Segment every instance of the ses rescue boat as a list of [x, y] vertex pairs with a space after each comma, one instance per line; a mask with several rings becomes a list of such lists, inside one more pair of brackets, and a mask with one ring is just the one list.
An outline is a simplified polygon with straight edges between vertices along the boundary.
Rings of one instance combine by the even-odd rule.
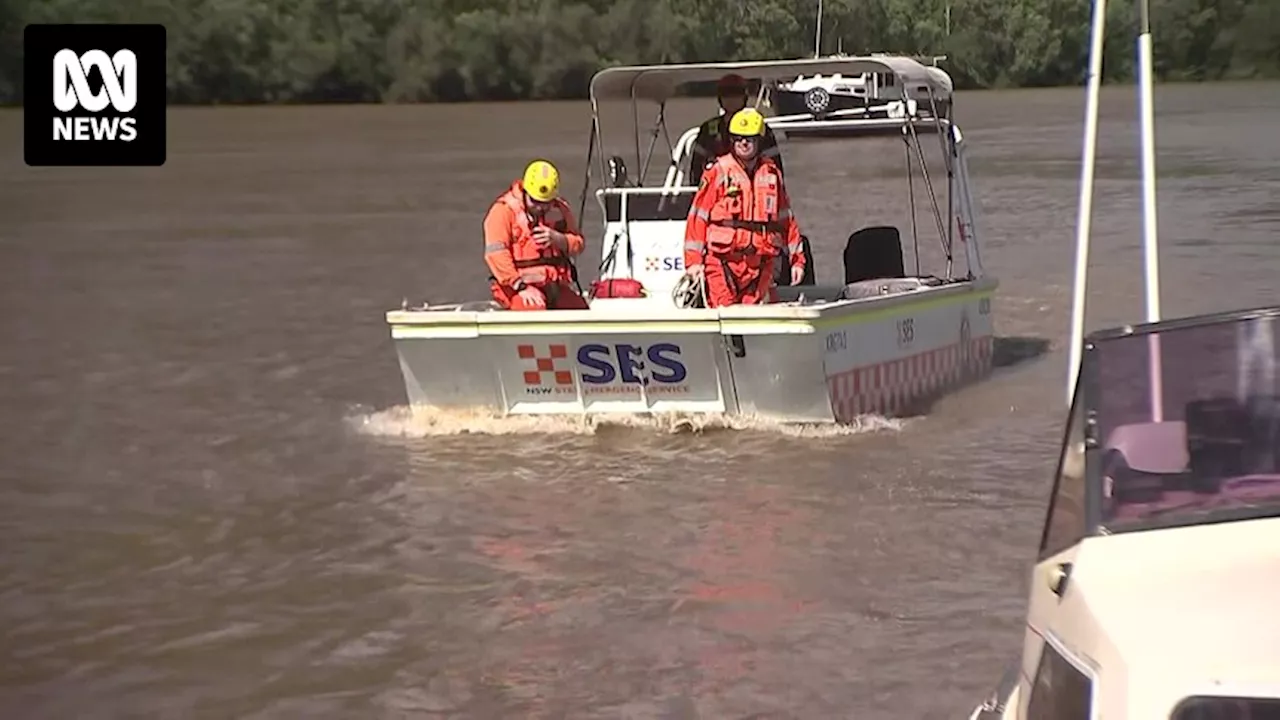
[[[645, 289], [635, 297], [604, 297], [602, 292], [588, 293], [589, 310], [505, 311], [489, 300], [440, 305], [406, 306], [385, 314], [397, 351], [410, 405], [414, 408], [488, 410], [501, 414], [746, 414], [775, 422], [848, 423], [863, 415], [900, 415], [991, 371], [993, 346], [992, 297], [998, 282], [983, 270], [962, 134], [947, 118], [931, 117], [936, 130], [923, 141], [916, 127], [925, 121], [911, 113], [895, 118], [848, 120], [899, 130], [907, 150], [906, 214], [916, 247], [914, 272], [907, 274], [900, 229], [889, 226], [862, 227], [848, 237], [842, 269], [820, 284], [812, 274], [795, 287], [782, 277], [778, 303], [706, 309], [686, 287], [682, 262], [686, 220], [696, 189], [685, 176], [697, 127], [688, 129], [673, 146], [666, 131], [665, 104], [684, 84], [713, 82], [729, 72], [762, 83], [799, 75], [872, 72], [896, 76], [900, 88], [936, 85], [936, 74], [912, 58], [880, 56], [618, 67], [598, 71], [590, 83], [592, 125], [582, 206], [596, 169], [605, 181], [594, 193], [605, 219], [598, 288], [624, 278]], [[633, 182], [621, 157], [604, 158], [600, 103], [609, 99], [631, 100], [639, 182]], [[923, 175], [946, 265], [930, 274], [921, 271], [915, 205], [915, 173]], [[925, 145], [938, 144], [947, 179], [947, 196], [939, 199], [926, 168]], [[655, 145], [662, 134], [671, 150], [661, 184], [645, 185]], [[656, 118], [646, 157], [642, 155], [638, 100], [656, 103]], [[965, 271], [957, 273], [955, 255], [964, 257]], [[808, 267], [815, 267], [806, 239]]]
[[1148, 323], [1101, 331], [1082, 338], [1105, 2], [1095, 0], [1078, 230], [1069, 413], [1031, 582], [1021, 654], [989, 697], [970, 712], [970, 720], [1021, 720], [1033, 718], [1130, 718], [1184, 720], [1280, 718], [1280, 410], [1274, 330], [1280, 306], [1161, 321], [1159, 304], [1150, 30], [1144, 3], [1139, 44]]

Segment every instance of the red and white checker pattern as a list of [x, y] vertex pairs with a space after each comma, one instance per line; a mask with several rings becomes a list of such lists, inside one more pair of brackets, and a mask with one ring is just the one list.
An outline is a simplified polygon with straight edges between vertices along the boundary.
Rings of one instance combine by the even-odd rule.
[[857, 368], [828, 377], [828, 390], [837, 422], [848, 422], [858, 415], [873, 414], [889, 416], [907, 409], [912, 403], [961, 384], [988, 371], [992, 364], [993, 336], [988, 335], [899, 359]]
[[521, 344], [517, 346], [518, 357], [525, 361], [534, 360], [534, 370], [523, 370], [523, 379], [526, 386], [542, 386], [543, 374], [550, 374], [554, 379], [556, 385], [573, 385], [573, 376], [566, 363], [563, 367], [557, 361], [565, 360], [568, 356], [567, 347], [563, 344], [551, 344], [548, 348], [548, 355], [540, 355], [533, 345]]

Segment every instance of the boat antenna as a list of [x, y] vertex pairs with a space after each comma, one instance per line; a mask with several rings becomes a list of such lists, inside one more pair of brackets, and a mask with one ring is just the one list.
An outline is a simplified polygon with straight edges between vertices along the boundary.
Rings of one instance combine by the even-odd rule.
[[[1083, 348], [1083, 333], [1096, 150], [1099, 96], [1105, 33], [1106, 0], [1094, 0], [1086, 111], [1077, 230], [1077, 240], [1067, 401], [1070, 405], [1078, 376]], [[1152, 50], [1149, 0], [1137, 0], [1139, 17], [1137, 48], [1139, 58], [1140, 131], [1143, 195], [1143, 229], [1146, 318], [1148, 322], [1158, 322], [1161, 316], [1155, 167]], [[1162, 377], [1158, 333], [1150, 334], [1151, 403], [1152, 421], [1162, 421]]]
[[820, 57], [821, 49], [821, 35], [822, 25], [823, 5], [822, 0], [818, 0], [817, 7], [817, 15], [815, 31], [815, 39], [814, 58], [817, 59]]

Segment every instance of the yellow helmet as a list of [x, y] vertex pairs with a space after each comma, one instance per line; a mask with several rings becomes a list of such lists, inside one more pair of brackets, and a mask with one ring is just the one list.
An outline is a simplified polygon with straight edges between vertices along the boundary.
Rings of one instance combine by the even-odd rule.
[[523, 187], [526, 193], [536, 201], [547, 202], [558, 196], [559, 176], [558, 170], [550, 162], [543, 160], [535, 160], [527, 166], [523, 178]]
[[765, 120], [762, 114], [754, 108], [749, 107], [741, 110], [734, 114], [729, 125], [729, 134], [739, 136], [760, 136], [764, 134], [765, 126]]

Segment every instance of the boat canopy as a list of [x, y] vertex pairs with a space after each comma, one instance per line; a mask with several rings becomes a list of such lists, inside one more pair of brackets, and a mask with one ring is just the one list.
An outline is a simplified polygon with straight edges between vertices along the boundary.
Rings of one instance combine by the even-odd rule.
[[[898, 117], [845, 119], [841, 121], [867, 129], [900, 131], [907, 145], [907, 191], [912, 244], [918, 249], [914, 183], [916, 166], [923, 180], [946, 261], [945, 278], [953, 278], [954, 234], [960, 232], [970, 278], [983, 276], [974, 224], [974, 210], [959, 130], [948, 119], [935, 113], [928, 117], [916, 115], [914, 96], [929, 100], [950, 94], [950, 78], [935, 63], [939, 59], [877, 53], [869, 56], [830, 56], [817, 58], [609, 67], [594, 74], [590, 85], [592, 124], [577, 216], [584, 217], [594, 175], [605, 182], [597, 191], [606, 217], [625, 224], [627, 237], [636, 230], [630, 224], [647, 213], [645, 220], [679, 224], [662, 232], [680, 234], [698, 183], [687, 184], [686, 168], [699, 126], [688, 128], [673, 142], [666, 123], [666, 103], [683, 84], [717, 81], [730, 72], [762, 83], [761, 94], [769, 83], [816, 75], [854, 75], [873, 74], [892, 76], [902, 93], [903, 111]], [[600, 99], [630, 100], [633, 127], [634, 172], [620, 155], [611, 155], [602, 130]], [[931, 125], [940, 147], [946, 181], [945, 199], [935, 190], [918, 126]], [[650, 183], [651, 161], [660, 138], [670, 151], [661, 183]], [[658, 106], [645, 150], [639, 106], [641, 98]]]
[[914, 58], [897, 55], [873, 55], [780, 60], [609, 67], [598, 72], [591, 81], [590, 95], [593, 105], [600, 99], [642, 99], [665, 103], [682, 84], [716, 81], [726, 74], [734, 73], [763, 82], [793, 79], [802, 75], [859, 75], [865, 73], [894, 74], [904, 86], [917, 86], [940, 95], [950, 92], [940, 75], [930, 71], [929, 67]]

